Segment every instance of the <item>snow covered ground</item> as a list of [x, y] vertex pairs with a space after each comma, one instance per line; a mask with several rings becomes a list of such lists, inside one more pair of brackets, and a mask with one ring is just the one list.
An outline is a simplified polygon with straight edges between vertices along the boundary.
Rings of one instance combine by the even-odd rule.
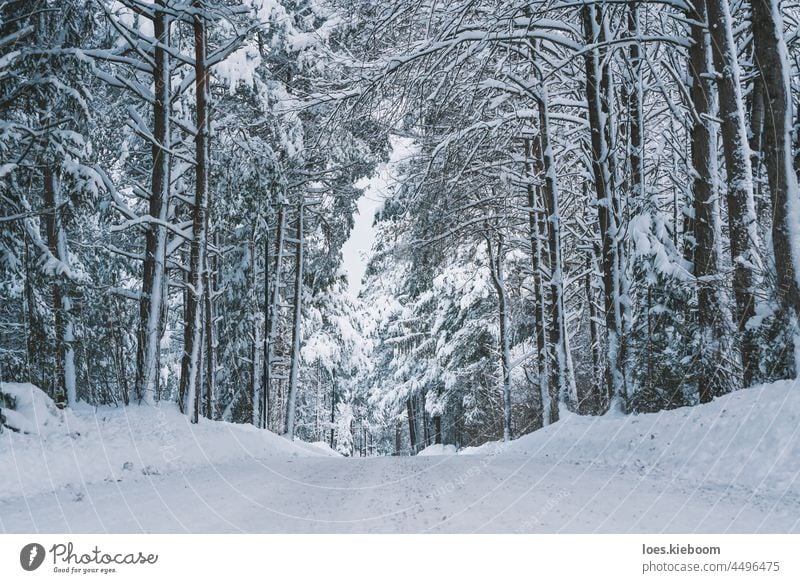
[[432, 444], [421, 451], [416, 455], [421, 456], [452, 455], [458, 453], [458, 451], [455, 445], [447, 444]]
[[559, 423], [509, 444], [495, 443], [453, 455], [448, 448], [432, 448], [420, 457], [348, 459], [334, 456], [322, 446], [294, 443], [253, 428], [206, 422], [192, 428], [174, 409], [132, 408], [95, 414], [89, 408], [76, 411], [79, 435], [53, 432], [43, 438], [6, 432], [0, 440], [0, 530], [7, 532], [737, 532], [800, 532], [800, 388], [786, 382], [731, 394], [708, 405], [648, 415], [594, 419], [569, 416]]
[[[562, 412], [562, 421], [502, 446], [505, 452], [569, 463], [579, 463], [657, 475], [665, 479], [681, 479], [694, 483], [782, 493], [800, 493], [800, 382], [782, 381], [732, 393], [705, 405], [636, 416], [583, 417]], [[464, 449], [461, 454], [481, 454], [496, 448], [498, 444], [487, 444], [478, 448]]]
[[303, 456], [339, 456], [323, 444], [310, 444], [299, 441], [291, 442], [272, 433], [259, 430], [252, 426], [202, 420], [193, 426], [174, 403], [162, 403], [157, 407], [139, 406], [94, 408], [81, 403], [75, 410], [58, 411], [46, 395], [29, 384], [0, 383], [0, 391], [15, 395], [24, 405], [19, 413], [3, 408], [3, 414], [28, 433], [18, 433], [6, 429], [0, 436], [0, 498], [22, 495], [30, 496], [63, 488], [79, 491], [88, 483], [116, 483], [140, 480], [144, 477], [180, 472], [227, 462], [277, 457], [288, 458]]

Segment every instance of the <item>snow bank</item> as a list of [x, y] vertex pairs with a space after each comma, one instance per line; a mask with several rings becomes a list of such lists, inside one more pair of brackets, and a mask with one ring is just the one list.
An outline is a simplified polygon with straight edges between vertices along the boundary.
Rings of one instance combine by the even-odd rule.
[[[327, 456], [337, 455], [326, 447], [297, 441], [291, 442], [275, 434], [250, 426], [201, 419], [200, 424], [192, 425], [173, 403], [162, 403], [158, 406], [102, 407], [96, 409], [82, 403], [73, 411], [52, 411], [49, 397], [31, 385], [16, 385], [5, 383], [2, 390], [7, 391], [9, 386], [26, 400], [33, 393], [32, 403], [23, 410], [13, 412], [3, 407], [3, 414], [18, 413], [23, 420], [17, 422], [29, 429], [37, 429], [28, 434], [5, 430], [0, 437], [0, 497], [30, 495], [70, 485], [79, 487], [82, 483], [138, 479], [236, 460], [284, 457]], [[50, 416], [45, 423], [41, 423], [46, 411]]]
[[302, 448], [318, 455], [321, 453], [323, 455], [333, 457], [343, 457], [342, 454], [331, 448], [328, 443], [323, 441], [311, 442], [306, 442], [295, 440], [294, 444]]
[[67, 424], [67, 417], [71, 415], [70, 411], [59, 410], [52, 399], [45, 393], [32, 384], [26, 383], [0, 383], [0, 406], [5, 420], [4, 425], [10, 429], [25, 433], [44, 436], [54, 433], [65, 433]]
[[455, 446], [450, 444], [433, 444], [420, 451], [417, 455], [420, 456], [429, 456], [452, 455], [456, 454], [457, 450]]
[[731, 393], [708, 404], [657, 413], [628, 416], [583, 417], [570, 414], [557, 423], [506, 444], [496, 442], [462, 450], [460, 454], [517, 454], [549, 459], [556, 463], [586, 463], [646, 473], [653, 472], [697, 483], [785, 491], [800, 491], [800, 384], [796, 381], [782, 381]]

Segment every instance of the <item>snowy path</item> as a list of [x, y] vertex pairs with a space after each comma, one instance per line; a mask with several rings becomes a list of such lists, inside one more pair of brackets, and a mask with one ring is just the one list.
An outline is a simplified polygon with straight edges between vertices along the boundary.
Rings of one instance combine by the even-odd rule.
[[491, 455], [352, 459], [315, 457], [276, 458], [234, 462], [163, 476], [134, 476], [115, 482], [63, 489], [55, 493], [0, 500], [0, 531], [11, 532], [390, 532], [800, 532], [800, 500], [796, 493], [761, 495], [719, 487], [700, 487], [653, 476], [645, 476], [633, 470], [618, 471], [581, 464], [553, 464], [545, 458]]

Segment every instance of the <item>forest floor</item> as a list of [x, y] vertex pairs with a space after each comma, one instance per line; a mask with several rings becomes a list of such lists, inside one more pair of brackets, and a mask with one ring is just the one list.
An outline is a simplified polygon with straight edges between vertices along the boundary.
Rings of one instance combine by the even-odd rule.
[[0, 532], [114, 532], [437, 533], [504, 532], [713, 533], [800, 532], [800, 391], [794, 382], [786, 381], [736, 392], [704, 405], [645, 415], [585, 417], [565, 413], [561, 421], [509, 443], [490, 443], [453, 454], [454, 448], [431, 447], [421, 456], [348, 458], [338, 456], [323, 444], [294, 443], [252, 426], [206, 421], [194, 426], [172, 406], [103, 408], [80, 407], [60, 417], [49, 414], [43, 394], [25, 384], [13, 387], [21, 395], [34, 395], [25, 417], [36, 421], [28, 434], [6, 430], [0, 437]]

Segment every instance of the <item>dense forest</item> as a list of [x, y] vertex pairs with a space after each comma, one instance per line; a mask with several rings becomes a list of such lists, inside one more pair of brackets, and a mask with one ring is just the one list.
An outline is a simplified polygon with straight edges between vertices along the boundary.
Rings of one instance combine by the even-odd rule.
[[[435, 442], [463, 446], [514, 438], [558, 421], [560, 415], [638, 414], [695, 405], [733, 391], [797, 375], [800, 346], [800, 5], [793, 0], [448, 0], [7, 0], [0, 5], [0, 381], [32, 382], [62, 406], [176, 403], [194, 424], [206, 418], [247, 424], [311, 441], [325, 441], [346, 455], [409, 455]], [[371, 222], [376, 237], [358, 297], [350, 293], [341, 253], [357, 220]], [[357, 205], [371, 178], [390, 165], [392, 184], [376, 216], [358, 216]]]

